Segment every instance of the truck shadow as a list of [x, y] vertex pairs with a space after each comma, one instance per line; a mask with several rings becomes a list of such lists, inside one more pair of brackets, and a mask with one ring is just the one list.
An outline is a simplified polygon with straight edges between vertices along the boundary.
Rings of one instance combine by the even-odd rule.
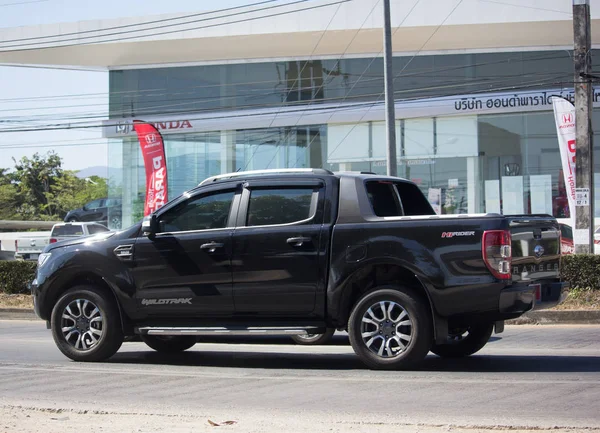
[[[312, 348], [310, 353], [289, 352], [282, 347], [282, 351], [262, 351], [237, 350], [234, 346], [224, 351], [203, 350], [201, 343], [184, 353], [170, 354], [155, 353], [153, 349], [119, 352], [107, 362], [115, 364], [158, 365], [198, 367], [211, 367], [280, 370], [328, 370], [332, 371], [369, 370], [354, 353], [320, 353]], [[460, 359], [443, 359], [430, 353], [414, 371], [418, 372], [521, 373], [600, 373], [600, 356], [569, 356], [559, 355], [555, 356], [539, 355], [476, 355]], [[395, 374], [411, 373], [398, 371]]]

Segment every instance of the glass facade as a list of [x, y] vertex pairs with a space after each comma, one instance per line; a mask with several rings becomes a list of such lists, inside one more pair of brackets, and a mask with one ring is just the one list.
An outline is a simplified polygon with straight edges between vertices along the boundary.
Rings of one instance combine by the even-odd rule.
[[[420, 115], [397, 119], [398, 175], [414, 181], [428, 197], [438, 213], [494, 212], [511, 213], [549, 213], [559, 218], [569, 217], [558, 143], [551, 105], [541, 110], [530, 110], [524, 102], [506, 103], [504, 112], [491, 114], [461, 108], [462, 97], [502, 91], [523, 92], [567, 86], [572, 80], [572, 60], [568, 51], [418, 56], [394, 58], [396, 100], [409, 102], [433, 97], [456, 96], [456, 112], [451, 115], [428, 115], [427, 110], [435, 111], [435, 105], [421, 107]], [[325, 103], [372, 102], [382, 100], [383, 68], [381, 59], [359, 59], [296, 61], [110, 71], [110, 111], [112, 119], [149, 116], [177, 119], [192, 113], [240, 111], [299, 105], [299, 110], [312, 110]], [[164, 133], [169, 183], [169, 198], [173, 198], [210, 176], [226, 172], [271, 168], [320, 167], [336, 170], [369, 171], [382, 174], [386, 171], [385, 126], [383, 121], [363, 121], [362, 116], [358, 121], [301, 125], [297, 122], [269, 127], [239, 128], [235, 116], [228, 120], [227, 127], [216, 131]], [[139, 144], [135, 135], [109, 140], [109, 194], [123, 198], [122, 225], [128, 225], [142, 218], [145, 182], [145, 173]], [[594, 131], [600, 128], [600, 111], [595, 110]], [[476, 109], [484, 103], [468, 99], [466, 103]], [[600, 216], [598, 187], [596, 213]], [[594, 164], [595, 172], [600, 173], [600, 164]], [[367, 114], [370, 107], [366, 104], [362, 110]]]

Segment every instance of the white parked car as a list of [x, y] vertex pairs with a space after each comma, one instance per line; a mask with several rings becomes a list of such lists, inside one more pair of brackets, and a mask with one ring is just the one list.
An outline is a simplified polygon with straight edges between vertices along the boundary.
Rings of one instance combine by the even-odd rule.
[[40, 254], [49, 243], [49, 238], [47, 234], [43, 236], [28, 236], [19, 238], [15, 240], [15, 251], [14, 258], [18, 260], [37, 261]]
[[99, 223], [87, 222], [70, 222], [66, 223], [58, 223], [53, 226], [50, 236], [49, 243], [54, 243], [75, 238], [86, 237], [110, 231], [107, 227]]

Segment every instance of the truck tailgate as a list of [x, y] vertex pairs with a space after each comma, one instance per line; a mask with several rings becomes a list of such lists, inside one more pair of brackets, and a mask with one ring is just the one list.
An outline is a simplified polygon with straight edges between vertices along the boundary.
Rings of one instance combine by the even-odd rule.
[[560, 228], [558, 222], [553, 218], [546, 216], [524, 215], [520, 216], [507, 216], [511, 234], [512, 260], [512, 282], [519, 282], [536, 281], [550, 279], [558, 279], [560, 271]]

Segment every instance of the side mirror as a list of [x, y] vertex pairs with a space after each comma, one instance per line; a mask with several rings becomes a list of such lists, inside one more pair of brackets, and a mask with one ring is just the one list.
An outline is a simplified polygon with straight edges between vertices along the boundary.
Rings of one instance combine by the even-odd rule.
[[87, 204], [82, 206], [82, 210], [87, 211], [88, 211], [88, 207]]
[[157, 218], [156, 214], [152, 214], [143, 218], [142, 225], [142, 233], [147, 236], [150, 237], [154, 236], [159, 230], [158, 218]]

